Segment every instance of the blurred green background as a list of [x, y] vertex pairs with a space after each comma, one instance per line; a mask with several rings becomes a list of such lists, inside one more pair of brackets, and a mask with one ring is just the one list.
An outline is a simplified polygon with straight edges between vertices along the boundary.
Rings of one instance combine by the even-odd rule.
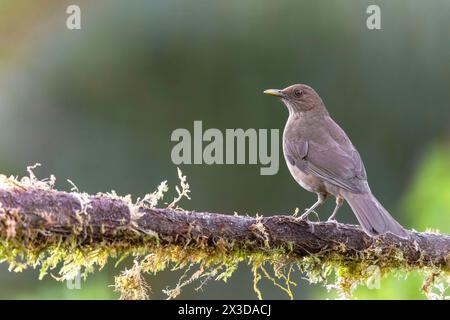
[[[167, 179], [172, 186], [177, 182], [176, 168], [172, 163], [170, 133], [177, 128], [192, 129], [194, 120], [202, 120], [204, 128], [283, 128], [288, 113], [279, 102], [262, 94], [263, 89], [307, 82], [319, 92], [333, 117], [347, 132], [362, 155], [373, 192], [404, 226], [422, 231], [431, 228], [450, 233], [450, 2], [446, 0], [422, 1], [339, 1], [185, 0], [123, 1], [116, 0], [78, 1], [48, 0], [44, 1], [0, 0], [0, 174], [24, 175], [27, 165], [39, 162], [44, 166], [35, 171], [39, 178], [56, 174], [59, 189], [70, 190], [66, 178], [74, 181], [80, 190], [92, 193], [112, 190], [137, 197], [155, 189], [160, 181]], [[191, 185], [192, 201], [182, 203], [183, 208], [228, 213], [291, 214], [296, 207], [304, 208], [315, 202], [315, 196], [297, 186], [281, 159], [278, 175], [260, 177], [258, 165], [181, 165]], [[0, 298], [63, 299], [108, 299], [117, 297], [110, 287], [119, 271], [131, 264], [128, 260], [115, 269], [112, 264], [83, 282], [80, 290], [68, 290], [65, 283], [56, 282], [50, 276], [40, 282], [34, 270], [16, 274], [8, 272], [6, 264], [0, 265]], [[255, 298], [250, 270], [243, 264], [228, 282], [210, 282], [200, 293], [188, 286], [179, 297], [196, 299], [229, 298]], [[420, 292], [421, 278], [413, 274], [406, 280], [391, 277], [383, 280], [379, 290], [357, 289], [355, 298], [425, 298]], [[297, 274], [296, 299], [335, 298], [323, 287], [310, 285]], [[152, 299], [163, 298], [162, 289], [174, 286], [179, 274], [165, 272], [148, 278], [153, 289]], [[69, 4], [80, 4], [82, 12], [82, 31], [68, 31], [65, 24]], [[371, 4], [380, 4], [382, 31], [369, 31], [366, 27], [366, 8]], [[285, 299], [285, 294], [268, 282], [261, 287], [265, 298]], [[342, 222], [357, 223], [347, 204], [337, 217]], [[327, 218], [335, 203], [331, 201], [318, 210], [322, 219]]]

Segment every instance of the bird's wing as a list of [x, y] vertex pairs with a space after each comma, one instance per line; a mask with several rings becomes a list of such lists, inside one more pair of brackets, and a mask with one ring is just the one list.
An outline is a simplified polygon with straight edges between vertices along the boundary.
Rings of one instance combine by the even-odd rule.
[[285, 153], [288, 160], [292, 165], [296, 165], [299, 169], [306, 173], [316, 176], [323, 180], [338, 186], [349, 191], [360, 193], [366, 190], [367, 186], [366, 182], [367, 178], [365, 169], [359, 154], [352, 144], [343, 130], [330, 118], [325, 120], [321, 127], [319, 132], [308, 137], [291, 137], [284, 142]]

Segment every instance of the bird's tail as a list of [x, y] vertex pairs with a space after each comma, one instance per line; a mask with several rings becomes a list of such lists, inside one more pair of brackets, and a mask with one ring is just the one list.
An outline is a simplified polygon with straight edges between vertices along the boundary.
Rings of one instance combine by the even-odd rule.
[[345, 199], [349, 204], [357, 218], [360, 224], [366, 233], [372, 236], [387, 233], [385, 232], [390, 232], [402, 238], [408, 238], [408, 233], [388, 212], [371, 193], [358, 194], [346, 191], [343, 195]]

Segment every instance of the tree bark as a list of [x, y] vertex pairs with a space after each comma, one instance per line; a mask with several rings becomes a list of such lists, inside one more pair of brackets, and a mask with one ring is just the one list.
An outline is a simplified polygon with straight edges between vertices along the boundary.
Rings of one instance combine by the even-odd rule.
[[410, 232], [410, 239], [401, 239], [391, 234], [374, 237], [367, 236], [359, 226], [328, 222], [320, 222], [316, 223], [299, 220], [291, 216], [254, 217], [147, 207], [145, 204], [135, 205], [125, 199], [109, 195], [90, 196], [81, 194], [34, 188], [0, 188], [0, 240], [5, 241], [19, 240], [24, 242], [31, 241], [36, 245], [44, 248], [52, 242], [55, 235], [61, 238], [76, 237], [80, 246], [98, 243], [115, 243], [123, 241], [136, 246], [156, 241], [160, 244], [170, 244], [183, 246], [199, 244], [213, 248], [221, 241], [229, 244], [229, 250], [245, 250], [249, 252], [265, 252], [275, 247], [284, 250], [294, 257], [302, 257], [311, 255], [338, 256], [344, 260], [358, 261], [362, 259], [387, 262], [399, 260], [399, 252], [404, 265], [414, 267], [428, 267], [448, 271], [450, 267], [450, 236], [445, 234]]

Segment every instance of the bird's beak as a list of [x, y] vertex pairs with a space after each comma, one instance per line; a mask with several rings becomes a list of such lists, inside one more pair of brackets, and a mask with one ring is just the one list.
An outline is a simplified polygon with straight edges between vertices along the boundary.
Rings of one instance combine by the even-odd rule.
[[282, 91], [283, 90], [275, 89], [268, 89], [263, 92], [263, 93], [269, 95], [270, 95], [281, 98], [285, 96], [284, 95]]

